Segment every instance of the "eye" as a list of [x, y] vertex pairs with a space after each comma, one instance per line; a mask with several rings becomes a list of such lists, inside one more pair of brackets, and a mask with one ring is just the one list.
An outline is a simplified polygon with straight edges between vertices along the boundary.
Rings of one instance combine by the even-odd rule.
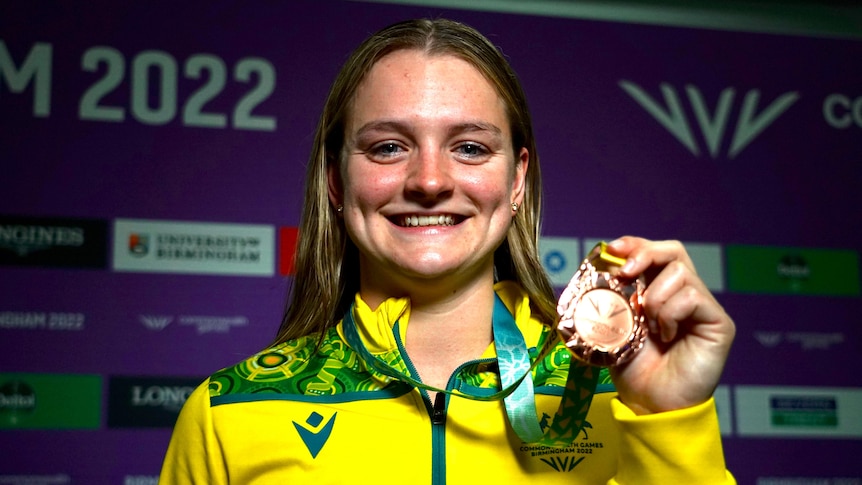
[[368, 152], [371, 157], [377, 159], [384, 159], [396, 157], [404, 152], [404, 148], [397, 143], [393, 142], [384, 142], [372, 146]]
[[474, 142], [468, 142], [460, 144], [456, 148], [457, 154], [465, 158], [473, 159], [482, 157], [488, 154], [488, 150], [482, 145]]

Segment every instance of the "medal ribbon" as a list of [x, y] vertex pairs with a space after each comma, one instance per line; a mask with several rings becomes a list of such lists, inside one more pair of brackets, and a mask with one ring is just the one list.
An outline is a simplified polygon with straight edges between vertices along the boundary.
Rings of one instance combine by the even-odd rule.
[[377, 372], [428, 391], [445, 393], [480, 401], [491, 401], [503, 399], [510, 425], [522, 441], [557, 447], [564, 447], [572, 443], [581, 431], [598, 381], [599, 371], [590, 366], [578, 364], [575, 360], [571, 360], [565, 389], [558, 409], [553, 420], [543, 431], [537, 415], [531, 370], [545, 357], [541, 354], [531, 366], [525, 341], [512, 315], [496, 293], [492, 322], [492, 327], [501, 383], [501, 390], [491, 395], [477, 395], [461, 391], [455, 392], [427, 385], [415, 378], [396, 369], [367, 350], [359, 335], [354, 316], [355, 304], [346, 313], [343, 320], [344, 333], [348, 344]]

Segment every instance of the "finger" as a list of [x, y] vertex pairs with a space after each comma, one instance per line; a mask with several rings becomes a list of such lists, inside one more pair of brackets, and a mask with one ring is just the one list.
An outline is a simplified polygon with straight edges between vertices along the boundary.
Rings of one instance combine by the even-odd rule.
[[662, 339], [666, 342], [671, 340], [676, 336], [679, 322], [698, 317], [695, 311], [697, 303], [715, 301], [705, 285], [692, 271], [687, 265], [679, 261], [673, 261], [662, 269], [646, 289], [644, 305], [646, 314], [653, 332], [660, 330]]
[[611, 254], [626, 258], [627, 262], [621, 269], [621, 273], [626, 276], [631, 277], [646, 273], [651, 268], [666, 266], [672, 262], [681, 262], [696, 274], [696, 270], [692, 261], [681, 242], [675, 240], [661, 241], [651, 241], [630, 236], [625, 236], [608, 244]]
[[662, 341], [669, 342], [676, 338], [680, 331], [692, 331], [705, 338], [709, 330], [715, 329], [721, 333], [722, 329], [712, 325], [729, 319], [721, 306], [699, 278], [681, 264], [674, 263], [669, 265], [648, 289], [645, 298], [645, 308], [648, 318], [654, 318], [659, 330]]
[[678, 261], [664, 267], [657, 277], [652, 281], [645, 291], [644, 300], [644, 309], [652, 333], [659, 333], [662, 341], [668, 342], [676, 336], [678, 319], [669, 318], [666, 307], [668, 303], [674, 296], [685, 288], [689, 269]]
[[685, 286], [663, 303], [658, 311], [657, 318], [659, 323], [661, 340], [666, 343], [670, 342], [677, 338], [680, 332], [692, 330], [697, 323], [704, 323], [692, 318], [696, 313], [701, 312], [707, 304], [701, 293], [691, 286]]

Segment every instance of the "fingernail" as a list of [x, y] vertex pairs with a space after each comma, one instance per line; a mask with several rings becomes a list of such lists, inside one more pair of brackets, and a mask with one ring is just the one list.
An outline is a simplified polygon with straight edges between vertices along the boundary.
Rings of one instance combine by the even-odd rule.
[[635, 261], [629, 259], [626, 262], [621, 268], [621, 271], [625, 273], [629, 273], [633, 269], [635, 265]]

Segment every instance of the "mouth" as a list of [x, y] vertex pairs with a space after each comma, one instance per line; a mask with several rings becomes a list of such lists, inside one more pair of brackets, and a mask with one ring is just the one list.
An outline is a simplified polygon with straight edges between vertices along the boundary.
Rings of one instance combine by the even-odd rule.
[[455, 216], [449, 214], [429, 215], [417, 215], [405, 215], [394, 218], [394, 222], [401, 227], [417, 227], [440, 226], [452, 226], [461, 221]]

